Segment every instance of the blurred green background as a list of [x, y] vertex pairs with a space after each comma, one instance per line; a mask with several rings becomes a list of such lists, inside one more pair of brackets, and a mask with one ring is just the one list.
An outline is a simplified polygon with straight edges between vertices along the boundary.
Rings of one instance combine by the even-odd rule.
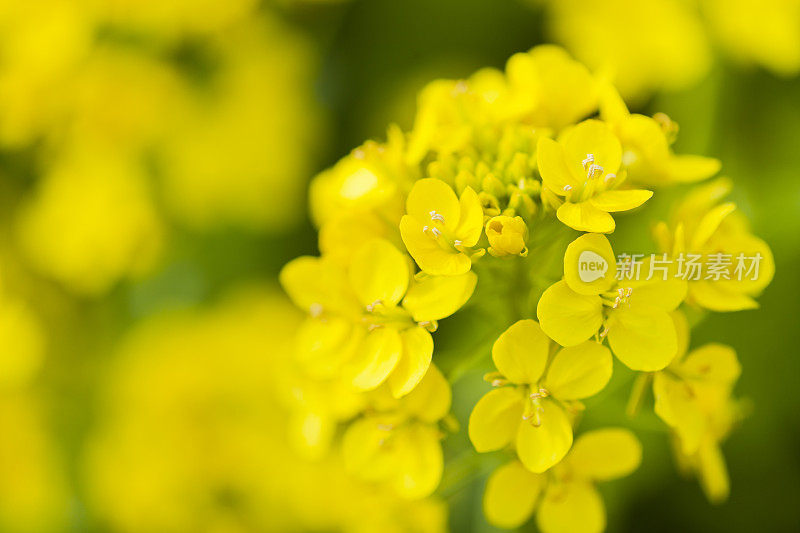
[[[0, 347], [4, 352], [0, 430], [0, 531], [160, 531], [135, 511], [150, 508], [170, 516], [162, 530], [287, 531], [289, 526], [245, 517], [286, 487], [278, 480], [250, 503], [229, 503], [226, 476], [208, 466], [227, 518], [186, 517], [208, 503], [188, 491], [200, 464], [176, 468], [172, 437], [148, 441], [148, 434], [170, 434], [168, 416], [151, 405], [182, 394], [185, 379], [186, 403], [199, 411], [191, 435], [232, 432], [257, 444], [262, 435], [248, 437], [250, 426], [269, 423], [269, 410], [251, 412], [261, 390], [274, 386], [266, 361], [279, 350], [269, 340], [283, 324], [282, 310], [264, 312], [267, 325], [232, 326], [241, 316], [263, 316], [227, 303], [241, 293], [275, 295], [277, 273], [287, 261], [301, 254], [317, 254], [316, 239], [303, 199], [308, 181], [367, 138], [383, 138], [388, 123], [411, 126], [417, 91], [433, 78], [462, 78], [484, 66], [501, 68], [511, 54], [557, 39], [553, 12], [544, 2], [460, 0], [381, 0], [282, 2], [175, 3], [173, 12], [154, 2], [61, 2], [52, 0], [33, 7], [4, 2], [0, 9], [0, 59], [0, 254], [6, 325], [0, 325]], [[676, 150], [718, 157], [735, 184], [734, 199], [752, 222], [753, 232], [772, 245], [777, 275], [760, 300], [761, 309], [707, 317], [693, 332], [693, 346], [715, 340], [735, 346], [744, 369], [736, 391], [753, 402], [752, 414], [724, 445], [733, 490], [728, 502], [709, 506], [695, 481], [681, 478], [673, 465], [667, 439], [654, 421], [639, 416], [632, 424], [645, 446], [644, 464], [632, 477], [601, 486], [609, 511], [608, 531], [800, 531], [800, 360], [795, 355], [800, 336], [800, 200], [800, 77], [745, 62], [714, 40], [706, 51], [714, 60], [682, 88], [644, 89], [633, 99], [635, 112], [665, 112], [682, 127]], [[455, 384], [455, 413], [463, 429], [445, 443], [449, 464], [442, 487], [453, 531], [489, 531], [480, 506], [485, 478], [499, 459], [465, 454], [467, 413], [483, 393], [482, 367], [467, 371]], [[175, 319], [193, 324], [202, 331], [206, 320], [248, 342], [241, 373], [225, 377], [232, 391], [214, 382], [214, 357], [164, 362], [154, 354], [210, 349], [195, 333], [176, 334], [173, 351], [150, 330]], [[258, 453], [219, 445], [262, 478], [275, 476], [276, 464], [248, 463]], [[594, 422], [626, 423], [617, 406], [607, 406]], [[215, 406], [235, 399], [233, 431]], [[110, 168], [145, 177], [120, 182], [105, 179]], [[635, 2], [645, 18], [661, 3]], [[685, 35], [663, 45], [668, 59]], [[778, 37], [762, 26], [764, 41]], [[260, 510], [280, 514], [280, 504]], [[221, 326], [206, 316], [222, 314]], [[225, 360], [225, 346], [213, 353]]]

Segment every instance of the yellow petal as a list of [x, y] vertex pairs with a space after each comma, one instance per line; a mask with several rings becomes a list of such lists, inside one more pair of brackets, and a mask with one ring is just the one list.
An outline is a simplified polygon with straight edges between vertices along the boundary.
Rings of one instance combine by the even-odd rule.
[[508, 529], [514, 529], [526, 522], [532, 515], [539, 496], [547, 480], [543, 476], [529, 472], [519, 461], [512, 461], [500, 467], [492, 473], [487, 482], [483, 500], [483, 507], [485, 515], [489, 523], [497, 527]]
[[363, 338], [363, 328], [355, 326], [351, 320], [337, 317], [330, 317], [323, 320], [310, 318], [305, 321], [298, 331], [295, 353], [298, 361], [309, 375], [318, 379], [332, 378], [341, 372], [342, 366], [350, 360]]
[[548, 490], [539, 508], [537, 515], [537, 525], [542, 533], [601, 533], [605, 530], [606, 520], [605, 508], [601, 497], [596, 488], [589, 483], [583, 482], [572, 482]]
[[399, 332], [392, 327], [381, 327], [369, 333], [356, 351], [355, 357], [350, 364], [353, 386], [360, 390], [369, 390], [377, 387], [384, 382], [396, 366], [401, 356], [403, 348]]
[[699, 469], [698, 470], [701, 486], [706, 496], [711, 503], [722, 503], [728, 498], [730, 490], [730, 483], [727, 468], [724, 457], [718, 443], [710, 439], [706, 439], [702, 444], [698, 450], [697, 458]]
[[614, 212], [627, 211], [636, 208], [643, 204], [652, 197], [653, 193], [647, 190], [634, 189], [632, 190], [613, 190], [603, 192], [591, 198], [590, 201], [594, 206], [603, 211], [610, 212]]
[[557, 211], [557, 218], [566, 225], [578, 231], [598, 233], [610, 233], [614, 231], [615, 227], [615, 222], [612, 216], [607, 212], [597, 208], [588, 201], [577, 203], [566, 202], [559, 207]]
[[407, 395], [403, 398], [401, 406], [404, 412], [419, 420], [431, 423], [439, 421], [449, 413], [452, 399], [452, 393], [450, 385], [437, 367], [431, 364], [419, 384]]
[[516, 445], [518, 456], [527, 469], [536, 473], [541, 473], [555, 465], [564, 457], [571, 447], [573, 436], [571, 423], [567, 415], [561, 407], [550, 399], [545, 399], [541, 402], [542, 408], [540, 415], [541, 424], [536, 427], [526, 420], [520, 424], [516, 440]]
[[548, 288], [543, 294], [537, 306], [537, 316], [542, 330], [551, 338], [563, 346], [573, 346], [579, 344], [588, 339], [598, 331], [603, 321], [603, 304], [600, 296], [586, 296], [578, 294], [571, 290], [565, 281], [560, 281]]
[[402, 331], [400, 335], [403, 349], [401, 357], [388, 379], [388, 383], [393, 396], [399, 398], [409, 393], [423, 379], [430, 365], [434, 347], [432, 337], [428, 331], [420, 327], [414, 327]]
[[478, 452], [485, 452], [497, 450], [506, 446], [513, 438], [522, 420], [523, 408], [523, 396], [517, 389], [509, 387], [494, 389], [482, 397], [474, 407], [469, 419], [468, 431], [471, 442]]
[[656, 414], [669, 426], [675, 430], [680, 440], [682, 453], [690, 456], [696, 452], [706, 428], [705, 420], [694, 399], [693, 392], [686, 383], [677, 380], [663, 373], [658, 373], [654, 376], [653, 387], [655, 402], [654, 410]]
[[518, 321], [503, 332], [494, 344], [492, 350], [492, 359], [499, 372], [513, 383], [526, 384], [532, 384], [538, 382], [544, 371], [549, 353], [550, 340], [544, 333], [537, 322], [533, 320], [528, 319]]
[[374, 481], [386, 479], [395, 469], [395, 460], [383, 445], [386, 439], [390, 436], [390, 432], [380, 420], [369, 417], [365, 417], [355, 421], [349, 425], [342, 438], [342, 454], [346, 470], [363, 479]]
[[325, 312], [341, 313], [346, 314], [360, 313], [359, 305], [351, 289], [344, 269], [332, 262], [321, 258], [305, 256], [294, 259], [283, 267], [280, 274], [280, 283], [295, 304], [302, 309], [315, 315]]
[[736, 205], [731, 202], [726, 202], [713, 208], [703, 216], [700, 222], [692, 235], [689, 245], [689, 250], [700, 250], [717, 230], [725, 218], [736, 210]]
[[395, 450], [395, 458], [393, 482], [393, 488], [399, 496], [409, 499], [416, 499], [428, 496], [435, 490], [441, 479], [444, 464], [438, 427], [425, 424], [413, 424], [395, 430], [392, 445]]
[[459, 225], [460, 214], [459, 200], [451, 187], [443, 181], [433, 178], [425, 178], [416, 182], [409, 193], [406, 203], [406, 213], [424, 225], [431, 222], [431, 212], [433, 211], [444, 218], [444, 224], [451, 228], [455, 228]]
[[611, 289], [616, 283], [616, 258], [608, 239], [602, 234], [591, 233], [582, 235], [568, 245], [564, 258], [564, 279], [571, 289], [580, 295], [598, 295]]
[[594, 395], [603, 389], [611, 378], [613, 365], [611, 353], [606, 347], [594, 341], [590, 340], [576, 346], [563, 348], [556, 355], [550, 365], [544, 385], [551, 395], [560, 400], [575, 400], [584, 398]]
[[686, 183], [704, 180], [716, 174], [721, 169], [721, 162], [717, 159], [693, 155], [672, 155], [667, 162], [666, 172], [670, 179], [677, 182]]
[[365, 307], [379, 301], [384, 307], [392, 307], [398, 304], [405, 293], [409, 282], [409, 264], [404, 254], [388, 241], [381, 239], [374, 239], [361, 246], [353, 256], [349, 271], [350, 282], [361, 302]]
[[724, 386], [730, 386], [738, 379], [741, 373], [741, 366], [737, 358], [736, 353], [731, 347], [716, 343], [709, 343], [690, 352], [683, 361], [680, 367], [682, 375], [689, 378]]
[[407, 215], [402, 217], [400, 224], [401, 237], [407, 249], [418, 265], [424, 272], [436, 276], [451, 276], [467, 273], [471, 268], [471, 260], [466, 254], [442, 247], [439, 242], [430, 235], [424, 232], [423, 225], [414, 218]]
[[645, 371], [653, 371], [660, 370], [667, 366], [677, 354], [677, 335], [673, 321], [667, 312], [657, 308], [641, 304], [632, 304], [628, 306], [624, 305], [612, 312], [607, 323], [609, 331], [608, 338], [610, 346], [617, 358], [632, 370]]
[[749, 296], [740, 292], [729, 290], [724, 287], [722, 283], [710, 281], [695, 281], [688, 284], [688, 300], [701, 307], [712, 311], [725, 312], [751, 309], [755, 309], [759, 307], [759, 303]]
[[569, 455], [568, 460], [574, 471], [575, 475], [601, 481], [610, 480], [626, 476], [636, 470], [640, 466], [642, 455], [642, 447], [640, 442], [630, 430], [622, 428], [605, 428], [584, 433], [576, 440]]
[[471, 187], [466, 187], [461, 195], [459, 204], [460, 208], [460, 222], [454, 233], [456, 239], [461, 240], [463, 246], [470, 247], [475, 246], [481, 235], [483, 224], [483, 210], [477, 194]]
[[668, 272], [666, 280], [662, 279], [663, 273], [655, 271], [652, 278], [648, 280], [644, 279], [649, 273], [649, 257], [641, 266], [641, 280], [626, 280], [619, 283], [620, 288], [632, 288], [632, 298], [639, 302], [667, 311], [671, 311], [677, 308], [685, 299], [688, 289], [688, 283], [683, 280], [674, 278]]
[[552, 139], [545, 137], [541, 137], [538, 142], [537, 147], [537, 156], [538, 168], [541, 175], [544, 185], [554, 193], [560, 196], [565, 196], [567, 193], [566, 188], [570, 188], [574, 189], [582, 183], [575, 180], [567, 165], [564, 151], [562, 146]]
[[439, 320], [448, 317], [460, 309], [470, 298], [475, 288], [477, 281], [477, 275], [471, 271], [464, 274], [452, 276], [431, 276], [413, 284], [408, 291], [403, 302], [403, 307], [411, 313], [414, 320], [418, 322]]
[[612, 124], [624, 121], [630, 114], [624, 101], [615, 87], [610, 82], [601, 87], [600, 94], [600, 100], [599, 105], [601, 118], [606, 122]]
[[619, 141], [607, 124], [598, 120], [590, 119], [579, 123], [566, 134], [563, 140], [563, 144], [567, 162], [575, 180], [582, 184], [586, 179], [587, 173], [582, 162], [590, 154], [594, 156], [594, 164], [598, 165], [603, 168], [603, 173], [594, 179], [601, 179], [610, 173], [616, 174], [620, 167], [622, 156], [622, 148]]

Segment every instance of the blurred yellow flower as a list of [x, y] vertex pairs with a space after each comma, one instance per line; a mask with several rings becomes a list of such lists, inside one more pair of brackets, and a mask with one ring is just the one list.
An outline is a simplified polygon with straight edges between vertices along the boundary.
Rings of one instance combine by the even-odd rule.
[[485, 230], [490, 246], [487, 251], [492, 255], [498, 257], [509, 255], [519, 255], [524, 257], [528, 252], [525, 242], [528, 236], [528, 229], [523, 219], [519, 216], [513, 217], [503, 215], [492, 217], [486, 224]]
[[510, 529], [519, 527], [536, 512], [538, 526], [542, 533], [600, 533], [605, 529], [606, 519], [603, 501], [594, 485], [595, 481], [607, 481], [627, 476], [637, 469], [641, 461], [641, 444], [631, 431], [620, 428], [606, 428], [587, 432], [580, 436], [566, 458], [554, 468], [550, 476], [532, 473], [516, 461], [510, 462], [494, 471], [487, 483], [483, 501], [484, 510], [489, 522], [496, 526]]

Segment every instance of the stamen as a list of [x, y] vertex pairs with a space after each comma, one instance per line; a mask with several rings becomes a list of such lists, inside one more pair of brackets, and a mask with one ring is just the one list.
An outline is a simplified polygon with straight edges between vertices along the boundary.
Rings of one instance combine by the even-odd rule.
[[567, 192], [571, 191], [573, 187], [570, 185], [566, 185], [562, 188], [563, 190], [563, 191]]
[[371, 313], [374, 312], [377, 307], [383, 305], [383, 301], [379, 299], [366, 306], [366, 310]]
[[604, 169], [602, 166], [595, 164], [591, 164], [588, 169], [587, 174], [588, 179], [593, 179], [603, 173]]
[[435, 211], [436, 210], [432, 210], [429, 214], [432, 221], [436, 220], [440, 221], [444, 223], [445, 220], [443, 216]]
[[538, 399], [545, 398], [549, 396], [549, 391], [543, 388], [539, 388], [538, 391], [534, 392], [530, 394], [530, 398], [533, 400]]
[[616, 178], [617, 177], [616, 174], [612, 173], [610, 173], [605, 177], [604, 182], [607, 182]]
[[309, 312], [310, 314], [313, 318], [317, 318], [322, 315], [322, 314], [324, 310], [322, 305], [318, 303], [312, 303], [309, 308]]
[[437, 228], [435, 228], [435, 227], [431, 229], [431, 234], [432, 232], [435, 237], [439, 237], [441, 235], [441, 231]]
[[591, 165], [593, 165], [595, 160], [594, 158], [594, 154], [589, 153], [586, 157], [582, 162], [583, 167], [585, 171], [589, 169]]
[[457, 239], [453, 241], [454, 246], [460, 246], [462, 245], [462, 241]]

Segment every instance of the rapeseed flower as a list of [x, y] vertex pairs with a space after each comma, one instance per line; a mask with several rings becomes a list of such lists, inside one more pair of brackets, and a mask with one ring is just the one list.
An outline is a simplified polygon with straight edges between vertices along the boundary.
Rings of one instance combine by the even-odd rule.
[[454, 275], [465, 274], [470, 270], [473, 256], [483, 253], [471, 251], [481, 237], [483, 226], [483, 209], [475, 191], [468, 187], [458, 197], [449, 185], [440, 180], [429, 178], [417, 181], [409, 193], [406, 203], [406, 213], [400, 221], [400, 231], [404, 244], [422, 271], [431, 275]]
[[[562, 346], [576, 346], [595, 336], [599, 339], [608, 338], [609, 345], [618, 359], [633, 370], [652, 371], [663, 369], [677, 354], [677, 334], [669, 313], [680, 305], [686, 295], [686, 283], [680, 280], [664, 280], [656, 276], [649, 280], [617, 280], [615, 255], [607, 238], [599, 234], [584, 234], [568, 246], [564, 259], [564, 278], [547, 289], [539, 300], [537, 314], [543, 331]], [[603, 264], [605, 268], [596, 279], [587, 282], [582, 279], [581, 264], [588, 261]]]
[[386, 240], [374, 239], [366, 243], [355, 253], [349, 266], [345, 268], [326, 258], [301, 257], [286, 265], [281, 274], [281, 283], [297, 305], [312, 315], [300, 339], [307, 347], [305, 357], [329, 366], [335, 356], [334, 370], [343, 370], [351, 377], [353, 386], [360, 391], [374, 389], [387, 380], [395, 396], [400, 397], [410, 392], [424, 376], [431, 362], [433, 343], [430, 332], [436, 329], [436, 322], [458, 310], [470, 297], [476, 282], [476, 276], [469, 272], [447, 279], [432, 277], [412, 281], [410, 264], [406, 256]]
[[540, 139], [537, 148], [538, 165], [542, 178], [543, 185], [556, 195], [564, 198], [564, 202], [557, 210], [557, 218], [568, 226], [580, 231], [603, 233], [613, 232], [616, 226], [610, 212], [626, 211], [640, 206], [652, 196], [652, 191], [633, 189], [617, 190], [624, 180], [624, 175], [619, 173], [622, 160], [622, 148], [619, 141], [606, 124], [597, 120], [587, 120], [566, 131], [558, 141], [546, 138]]
[[478, 452], [484, 452], [502, 449], [512, 442], [523, 465], [532, 472], [541, 473], [556, 465], [570, 449], [573, 439], [571, 413], [580, 409], [571, 403], [593, 395], [604, 388], [611, 376], [612, 370], [611, 354], [606, 347], [592, 341], [559, 350], [550, 360], [551, 342], [534, 320], [522, 320], [509, 327], [496, 341], [492, 350], [492, 358], [499, 374], [487, 376], [498, 388], [488, 393], [476, 404], [469, 421], [469, 437]]
[[484, 511], [490, 523], [499, 527], [512, 529], [521, 526], [535, 513], [537, 524], [542, 533], [599, 533], [605, 529], [606, 519], [603, 499], [593, 484], [599, 481], [608, 481], [627, 476], [638, 468], [641, 461], [641, 444], [631, 431], [621, 428], [606, 428], [587, 432], [580, 436], [566, 458], [551, 471], [544, 474], [532, 473], [517, 461], [512, 461], [495, 470], [488, 480], [483, 501]]

